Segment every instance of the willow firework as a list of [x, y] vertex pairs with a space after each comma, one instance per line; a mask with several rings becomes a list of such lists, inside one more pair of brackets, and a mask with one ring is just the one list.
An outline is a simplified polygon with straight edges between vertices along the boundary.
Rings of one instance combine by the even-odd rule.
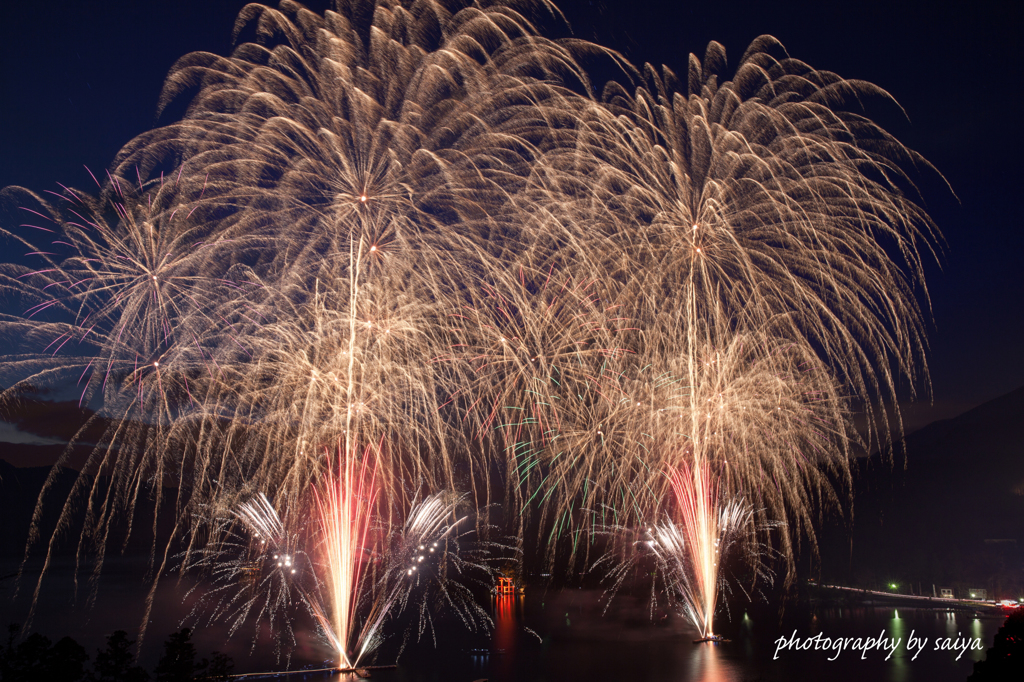
[[[537, 26], [562, 21], [548, 2], [458, 2], [377, 0], [367, 15], [361, 2], [342, 0], [322, 17], [289, 0], [276, 9], [249, 4], [237, 19], [239, 34], [253, 36], [227, 57], [200, 53], [183, 56], [167, 78], [161, 107], [188, 98], [184, 119], [127, 143], [96, 199], [68, 189], [59, 204], [32, 198], [36, 236], [5, 232], [43, 261], [40, 267], [5, 266], [4, 290], [24, 301], [23, 313], [3, 317], [4, 332], [21, 336], [19, 352], [3, 359], [7, 400], [25, 389], [76, 380], [109, 428], [87, 471], [112, 476], [81, 479], [61, 518], [62, 529], [84, 508], [87, 536], [106, 546], [114, 520], [152, 497], [154, 514], [174, 516], [174, 530], [153, 543], [158, 576], [181, 550], [185, 567], [200, 565], [234, 542], [214, 509], [273, 490], [282, 539], [298, 531], [306, 501], [317, 491], [327, 551], [332, 598], [317, 607], [343, 663], [359, 660], [352, 590], [368, 577], [360, 569], [371, 509], [388, 528], [424, 494], [461, 489], [480, 510], [502, 498], [521, 536], [533, 528], [553, 561], [564, 545], [573, 561], [585, 560], [595, 530], [641, 526], [668, 513], [664, 499], [708, 499], [703, 512], [670, 521], [694, 551], [721, 537], [722, 500], [746, 499], [753, 522], [740, 524], [748, 542], [772, 542], [791, 562], [795, 543], [812, 538], [815, 511], [842, 498], [829, 481], [847, 481], [849, 456], [862, 444], [851, 424], [853, 405], [865, 405], [871, 426], [865, 445], [886, 444], [900, 417], [889, 410], [898, 380], [925, 377], [922, 264], [938, 237], [919, 200], [909, 171], [930, 166], [856, 109], [861, 98], [889, 98], [878, 87], [808, 67], [767, 36], [754, 41], [727, 80], [724, 48], [714, 42], [678, 76], [667, 68], [637, 70], [612, 51], [574, 39], [546, 39]], [[700, 628], [710, 630], [716, 580], [704, 574], [691, 609]], [[699, 472], [716, 495], [683, 495], [664, 472]], [[598, 59], [623, 76], [597, 89], [583, 65]]]
[[[887, 445], [900, 417], [883, 406], [895, 404], [897, 378], [915, 383], [923, 363], [923, 321], [914, 295], [923, 293], [922, 262], [935, 240], [934, 226], [916, 202], [916, 189], [901, 168], [929, 166], [872, 122], [845, 106], [862, 98], [889, 96], [874, 86], [816, 70], [788, 56], [776, 40], [762, 36], [748, 48], [731, 80], [724, 80], [725, 49], [712, 42], [703, 61], [692, 56], [685, 79], [666, 69], [648, 68], [644, 86], [607, 85], [602, 105], [582, 101], [568, 142], [547, 150], [521, 200], [530, 204], [537, 241], [557, 246], [558, 258], [573, 261], [575, 274], [598, 280], [639, 331], [627, 346], [643, 366], [677, 376], [686, 390], [675, 426], [662, 419], [623, 433], [622, 443], [653, 442], [636, 457], [602, 455], [597, 478], [588, 466], [577, 469], [571, 489], [596, 488], [608, 495], [623, 488], [612, 484], [634, 462], [669, 459], [698, 464], [709, 457], [731, 466], [715, 472], [777, 519], [794, 520], [784, 541], [814, 536], [810, 521], [818, 503], [837, 499], [820, 474], [831, 469], [845, 478], [850, 454], [860, 441], [847, 416], [854, 401], [866, 406], [872, 428], [865, 445]], [[773, 382], [774, 364], [782, 363], [775, 423], [763, 421], [766, 404], [742, 414], [729, 409], [715, 418], [704, 409], [735, 390], [733, 379]], [[759, 441], [726, 442], [753, 426], [766, 436]], [[724, 376], [713, 371], [721, 356], [738, 352]], [[560, 505], [567, 512], [577, 503], [570, 495]], [[814, 388], [798, 390], [812, 371]], [[804, 422], [810, 402], [817, 417]], [[767, 470], [777, 484], [763, 486]]]

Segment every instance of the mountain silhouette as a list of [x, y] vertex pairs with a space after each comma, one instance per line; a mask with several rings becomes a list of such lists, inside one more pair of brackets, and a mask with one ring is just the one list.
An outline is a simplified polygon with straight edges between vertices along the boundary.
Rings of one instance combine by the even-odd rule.
[[833, 524], [822, 531], [822, 579], [870, 586], [905, 585], [930, 593], [933, 585], [985, 588], [1003, 598], [1018, 597], [1024, 585], [1024, 386], [954, 418], [938, 421], [905, 437], [903, 453], [889, 459], [874, 456], [858, 463], [854, 479], [854, 502], [851, 531], [849, 509], [843, 523]]

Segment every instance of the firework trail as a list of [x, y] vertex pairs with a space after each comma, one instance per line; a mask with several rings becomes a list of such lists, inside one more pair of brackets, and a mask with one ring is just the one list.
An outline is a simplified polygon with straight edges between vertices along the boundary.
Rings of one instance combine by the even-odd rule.
[[364, 628], [378, 638], [386, 621], [409, 617], [405, 635], [408, 642], [414, 635], [417, 641], [429, 630], [436, 647], [437, 641], [435, 617], [455, 616], [470, 631], [486, 630], [492, 623], [487, 611], [479, 605], [476, 594], [491, 592], [497, 572], [494, 566], [516, 559], [516, 550], [509, 544], [486, 539], [467, 513], [459, 513], [469, 496], [443, 491], [414, 501], [403, 525], [393, 528], [382, 548], [384, 568], [377, 580], [374, 599]]
[[[724, 80], [725, 49], [712, 42], [703, 61], [691, 56], [688, 77], [680, 80], [672, 71], [648, 69], [648, 85], [631, 90], [613, 84], [606, 88], [605, 105], [585, 108], [571, 144], [550, 151], [543, 167], [553, 169], [530, 197], [561, 217], [559, 240], [600, 277], [619, 281], [633, 316], [656, 355], [665, 355], [664, 342], [682, 337], [694, 344], [729, 340], [741, 315], [750, 329], [768, 328], [774, 337], [815, 348], [837, 381], [872, 406], [893, 398], [896, 376], [914, 379], [924, 343], [922, 317], [913, 294], [923, 292], [922, 248], [927, 256], [935, 239], [934, 226], [917, 203], [915, 187], [900, 169], [910, 165], [931, 167], [864, 116], [849, 111], [859, 97], [884, 97], [888, 94], [862, 81], [848, 81], [790, 58], [773, 38], [761, 37], [748, 48], [731, 80]], [[589, 189], [587, 202], [570, 200], [584, 181]], [[679, 350], [692, 356], [696, 352], [684, 344]], [[884, 440], [890, 429], [881, 427], [877, 435]]]
[[[236, 258], [244, 259], [248, 242], [212, 235], [207, 225], [192, 222], [186, 200], [172, 178], [136, 184], [112, 174], [94, 196], [70, 188], [50, 201], [15, 187], [3, 192], [23, 204], [31, 222], [25, 226], [46, 240], [27, 255], [40, 264], [31, 266], [9, 264], [3, 267], [3, 287], [24, 306], [23, 316], [4, 315], [3, 326], [15, 351], [4, 357], [2, 402], [16, 402], [22, 394], [77, 386], [79, 405], [96, 411], [71, 441], [101, 436], [61, 512], [57, 531], [84, 521], [76, 555], [79, 561], [97, 547], [96, 569], [101, 565], [107, 545], [128, 542], [139, 511], [150, 506], [154, 517], [162, 507], [190, 523], [188, 511], [166, 509], [165, 489], [177, 488], [177, 502], [188, 510], [188, 498], [210, 480], [208, 467], [188, 456], [190, 444], [209, 417], [205, 400], [207, 383], [219, 380], [220, 371], [213, 359], [216, 349], [232, 337], [237, 317], [228, 302], [248, 297], [254, 285]], [[29, 544], [40, 540], [38, 527], [49, 482], [36, 506]], [[70, 447], [49, 476], [52, 481], [70, 453]], [[9, 231], [3, 236], [23, 245], [29, 242]], [[54, 547], [59, 531], [47, 540], [48, 554]]]
[[[678, 527], [668, 524], [656, 530], [651, 548], [661, 563], [674, 562], [676, 570], [672, 573], [681, 584], [686, 613], [699, 630], [702, 637], [713, 636], [712, 624], [716, 606], [721, 565], [724, 561], [726, 547], [752, 518], [752, 512], [738, 503], [720, 504], [718, 482], [712, 475], [706, 463], [697, 463], [692, 468], [673, 471], [670, 479], [679, 516]], [[689, 561], [682, 563], [679, 555], [684, 552]], [[685, 542], [680, 542], [680, 530]]]
[[[607, 405], [577, 437], [582, 466], [568, 474], [576, 489], [595, 489], [618, 514], [634, 512], [636, 522], [654, 509], [651, 502], [621, 494], [623, 490], [665, 491], [660, 471], [709, 462], [730, 493], [741, 493], [771, 519], [790, 521], [780, 541], [792, 575], [792, 546], [805, 536], [813, 543], [812, 513], [840, 498], [827, 479], [847, 481], [849, 456], [857, 448], [887, 447], [899, 424], [895, 385], [902, 376], [915, 384], [924, 365], [924, 321], [915, 297], [925, 294], [922, 265], [938, 236], [905, 169], [931, 167], [858, 111], [860, 98], [890, 98], [871, 84], [846, 80], [790, 58], [774, 38], [761, 37], [748, 48], [731, 79], [724, 74], [725, 49], [712, 42], [703, 60], [692, 56], [686, 76], [648, 66], [643, 84], [608, 84], [601, 104], [566, 98], [566, 106], [577, 106], [578, 122], [549, 147], [517, 201], [531, 206], [522, 231], [573, 263], [575, 274], [598, 280], [639, 332], [623, 344], [652, 376], [671, 375], [679, 380], [682, 397], [664, 413], [643, 400], [634, 401], [638, 421]], [[600, 428], [600, 435], [619, 434], [615, 457], [583, 443]], [[866, 409], [871, 426], [865, 442], [849, 425], [854, 403]], [[580, 515], [567, 498], [557, 516]], [[620, 370], [628, 380], [637, 370]]]
[[[415, 615], [406, 632], [407, 641], [415, 630], [417, 641], [429, 628], [436, 647], [435, 611], [456, 615], [466, 628], [476, 631], [491, 626], [491, 619], [474, 598], [473, 587], [487, 591], [493, 586], [494, 563], [507, 561], [515, 555], [511, 547], [490, 541], [477, 541], [466, 547], [465, 536], [476, 533], [465, 515], [459, 516], [458, 511], [467, 496], [441, 492], [414, 501], [402, 525], [392, 528], [370, 512], [371, 499], [358, 500], [366, 495], [365, 469], [359, 470], [351, 492], [341, 492], [341, 477], [327, 485], [339, 488], [338, 493], [330, 492], [324, 504], [318, 501], [322, 539], [329, 559], [326, 572], [329, 578], [317, 587], [317, 592], [305, 597], [331, 643], [341, 654], [341, 667], [354, 667], [383, 642], [383, 625], [401, 618], [406, 612]], [[329, 612], [324, 602], [331, 604]]]
[[[755, 530], [786, 522], [773, 541], [789, 563], [801, 538], [812, 540], [815, 511], [842, 498], [829, 481], [849, 481], [849, 457], [858, 447], [886, 446], [899, 427], [895, 386], [924, 379], [923, 263], [939, 240], [909, 174], [932, 167], [860, 112], [861, 99], [892, 98], [875, 86], [808, 67], [767, 36], [753, 41], [729, 77], [723, 48], [715, 42], [679, 76], [667, 68], [634, 69], [619, 55], [589, 43], [542, 36], [537, 23], [562, 17], [549, 2], [341, 1], [321, 16], [293, 3], [243, 8], [236, 27], [253, 38], [225, 57], [195, 52], [180, 59], [167, 78], [161, 107], [189, 98], [184, 119], [128, 142], [96, 198], [69, 189], [59, 204], [20, 195], [34, 215], [31, 239], [9, 229], [3, 235], [33, 252], [41, 266], [6, 265], [0, 287], [24, 306], [0, 325], [18, 344], [0, 365], [9, 401], [25, 390], [79, 380], [83, 404], [97, 404], [108, 431], [87, 469], [95, 478], [82, 477], [63, 509], [61, 527], [85, 517], [81, 548], [108, 545], [117, 519], [133, 519], [152, 490], [154, 515], [174, 515], [171, 537], [153, 541], [156, 576], [184, 545], [183, 567], [202, 563], [230, 533], [212, 509], [227, 500], [249, 505], [255, 491], [273, 491], [284, 539], [305, 528], [300, 515], [316, 490], [334, 595], [321, 611], [343, 662], [360, 656], [358, 586], [368, 581], [364, 543], [386, 538], [415, 498], [408, 490], [466, 490], [479, 510], [503, 497], [523, 536], [535, 511], [540, 543], [585, 559], [595, 532], [610, 522], [631, 528], [663, 513], [661, 501], [680, 491], [663, 472], [702, 472], [690, 498], [705, 500], [678, 530], [703, 534], [687, 552], [718, 537], [714, 520], [738, 497], [750, 501]], [[582, 65], [598, 59], [620, 68], [623, 78], [597, 87]], [[862, 440], [850, 424], [854, 406], [865, 406], [871, 431]], [[268, 510], [251, 501], [252, 517], [235, 519], [251, 535]], [[712, 617], [709, 577], [692, 609]], [[361, 514], [381, 530], [338, 524]], [[359, 462], [368, 442], [374, 444], [372, 472]], [[41, 496], [31, 542], [39, 538]]]
[[[519, 246], [514, 237], [515, 213], [501, 210], [524, 182], [535, 147], [518, 134], [516, 111], [529, 112], [536, 101], [560, 102], [560, 89], [547, 81], [569, 79], [585, 89], [585, 76], [565, 49], [541, 36], [515, 3], [482, 7], [428, 2], [376, 2], [368, 25], [360, 5], [343, 2], [322, 17], [289, 2], [276, 9], [250, 4], [239, 17], [239, 24], [255, 27], [256, 41], [240, 45], [229, 58], [199, 53], [183, 57], [167, 77], [163, 105], [190, 93], [189, 111], [182, 122], [140, 136], [124, 148], [117, 167], [147, 176], [188, 158], [176, 180], [184, 197], [202, 196], [207, 224], [220, 236], [244, 235], [264, 248], [243, 258], [259, 283], [260, 297], [239, 302], [236, 315], [248, 323], [232, 341], [219, 344], [215, 357], [226, 378], [206, 387], [203, 403], [219, 421], [193, 439], [198, 458], [233, 481], [257, 481], [259, 489], [287, 490], [291, 510], [323, 472], [318, 448], [344, 440], [352, 444], [387, 440], [392, 473], [380, 479], [386, 503], [400, 506], [400, 478], [429, 481], [433, 489], [454, 488], [458, 466], [469, 466], [475, 499], [484, 509], [493, 496], [485, 453], [437, 408], [460, 390], [444, 365], [429, 363], [450, 347], [443, 320], [475, 298], [466, 278], [487, 282], [504, 277], [503, 259]], [[541, 4], [542, 14], [558, 12]]]
[[[407, 427], [392, 443], [409, 470], [453, 477], [459, 433], [440, 429], [436, 406], [443, 396], [426, 361], [442, 352], [431, 345], [445, 313], [431, 309], [459, 297], [461, 276], [487, 270], [487, 207], [508, 194], [508, 188], [477, 171], [478, 157], [507, 144], [485, 120], [500, 110], [489, 98], [500, 90], [504, 106], [515, 98], [516, 71], [551, 62], [554, 49], [511, 7], [457, 11], [429, 1], [411, 7], [381, 2], [367, 25], [360, 7], [346, 3], [322, 18], [288, 2], [280, 10], [250, 5], [238, 20], [256, 27], [257, 42], [244, 43], [229, 59], [197, 54], [183, 58], [168, 78], [165, 101], [200, 85], [184, 122], [142, 136], [125, 147], [119, 167], [146, 187], [159, 186], [160, 197], [122, 197], [133, 186], [114, 175], [105, 196], [117, 196], [124, 219], [108, 230], [99, 220], [103, 240], [86, 235], [82, 261], [89, 270], [96, 244], [113, 253], [90, 302], [110, 308], [106, 327], [80, 305], [66, 308], [101, 344], [126, 344], [120, 366], [132, 365], [116, 396], [102, 395], [116, 445], [96, 452], [118, 474], [109, 491], [83, 491], [65, 509], [64, 524], [85, 505], [88, 532], [103, 535], [107, 510], [134, 507], [151, 481], [158, 493], [178, 487], [173, 539], [201, 548], [208, 501], [226, 489], [285, 489], [292, 510], [323, 473], [323, 463], [313, 455], [326, 443], [375, 441], [374, 426]], [[46, 354], [75, 336], [59, 325], [43, 324], [38, 316], [7, 321], [6, 330], [24, 333], [31, 351], [4, 364], [18, 382], [36, 385], [87, 369], [93, 389], [111, 386], [107, 355], [75, 361]], [[7, 283], [21, 295], [37, 295], [30, 305], [52, 313], [57, 286], [80, 286], [79, 264], [48, 260], [37, 276]], [[290, 361], [293, 380], [284, 392], [276, 390], [277, 371]], [[255, 294], [239, 295], [232, 269], [243, 271]], [[377, 330], [403, 341], [380, 344]], [[399, 484], [388, 478], [388, 504]], [[482, 45], [503, 53], [488, 60]], [[173, 367], [184, 365], [190, 373], [172, 376]], [[390, 326], [383, 318], [396, 313], [402, 318]], [[312, 378], [318, 371], [335, 389]], [[334, 361], [347, 348], [349, 363]], [[172, 352], [190, 356], [171, 364]], [[358, 409], [355, 435], [348, 427]], [[324, 413], [333, 417], [311, 428]], [[147, 220], [132, 219], [145, 208]]]
[[[590, 430], [595, 420], [595, 406], [628, 351], [617, 344], [628, 328], [628, 320], [616, 316], [616, 309], [601, 303], [596, 282], [579, 282], [554, 272], [529, 274], [521, 268], [515, 280], [501, 282], [502, 288], [488, 288], [479, 306], [467, 306], [451, 316], [452, 342], [449, 354], [439, 360], [450, 367], [454, 377], [452, 402], [461, 421], [476, 432], [476, 441], [502, 451], [508, 482], [506, 507], [520, 510], [520, 523], [526, 524], [529, 504], [538, 498], [546, 505], [549, 499], [572, 498], [580, 491], [560, 484], [560, 458], [564, 456], [570, 468], [582, 453], [561, 447], [566, 435], [580, 429]], [[540, 454], [554, 448], [558, 451], [547, 460]]]

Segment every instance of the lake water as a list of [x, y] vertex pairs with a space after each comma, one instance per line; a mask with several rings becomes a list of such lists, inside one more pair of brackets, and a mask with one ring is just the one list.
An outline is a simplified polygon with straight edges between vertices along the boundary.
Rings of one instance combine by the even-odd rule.
[[[536, 682], [578, 680], [645, 682], [726, 682], [811, 680], [896, 682], [962, 680], [971, 674], [974, 661], [983, 659], [1004, 619], [1000, 616], [924, 609], [870, 607], [806, 610], [780, 620], [774, 609], [755, 607], [716, 618], [716, 630], [733, 640], [722, 644], [693, 644], [697, 632], [682, 619], [661, 614], [652, 622], [646, 602], [620, 596], [606, 606], [597, 590], [569, 589], [556, 592], [532, 590], [525, 596], [493, 598], [490, 606], [495, 622], [494, 632], [475, 636], [449, 624], [438, 627], [436, 648], [430, 630], [404, 647], [396, 670], [373, 670], [373, 679], [387, 682], [469, 682], [487, 677], [491, 682]], [[68, 634], [84, 645], [91, 656], [114, 628], [136, 632], [142, 616], [146, 592], [139, 583], [145, 567], [124, 560], [107, 566], [94, 607], [85, 607], [83, 587], [75, 604], [67, 567], [56, 566], [44, 584], [32, 628], [55, 640]], [[224, 623], [199, 623], [194, 641], [202, 655], [218, 649], [234, 657], [236, 673], [282, 669], [268, 637], [253, 639], [251, 630], [243, 629], [230, 638]], [[168, 580], [158, 591], [141, 663], [152, 670], [167, 634], [181, 627], [192, 604], [184, 598], [187, 587]], [[330, 652], [318, 640], [312, 627], [299, 623], [296, 628], [297, 644], [289, 667], [313, 666], [330, 658]], [[32, 582], [22, 583], [22, 597], [11, 600], [11, 581], [5, 581], [0, 596], [1, 625], [24, 620]], [[804, 646], [818, 633], [832, 644], [840, 637], [847, 641], [847, 650], [814, 648], [779, 650], [779, 638], [795, 639]], [[392, 663], [401, 646], [397, 636], [384, 643], [378, 663]], [[900, 639], [896, 650], [872, 648], [863, 652], [864, 638]], [[983, 649], [945, 651], [940, 647], [979, 641]], [[910, 637], [926, 639], [924, 649], [907, 650]], [[287, 679], [327, 680], [333, 676], [311, 674]]]
[[[735, 614], [732, 621], [720, 617], [718, 629], [733, 641], [720, 644], [693, 644], [697, 632], [679, 618], [652, 624], [645, 604], [624, 599], [603, 615], [599, 591], [567, 590], [555, 594], [500, 598], [494, 604], [496, 622], [489, 653], [476, 655], [442, 650], [436, 655], [406, 655], [399, 670], [374, 673], [374, 680], [412, 682], [488, 678], [491, 682], [579, 680], [646, 682], [676, 682], [688, 680], [714, 682], [814, 680], [861, 682], [865, 680], [894, 682], [964, 680], [972, 673], [974, 660], [982, 660], [1004, 618], [924, 609], [862, 608], [825, 610], [787, 618], [780, 624], [778, 616]], [[801, 643], [820, 633], [823, 639], [849, 638], [848, 647], [856, 646], [858, 638], [900, 639], [896, 650], [777, 650], [779, 637], [792, 641], [794, 630]], [[983, 650], [945, 651], [941, 647], [959, 641], [962, 647], [969, 640], [980, 640]], [[919, 645], [908, 651], [908, 638], [928, 638], [923, 649]]]

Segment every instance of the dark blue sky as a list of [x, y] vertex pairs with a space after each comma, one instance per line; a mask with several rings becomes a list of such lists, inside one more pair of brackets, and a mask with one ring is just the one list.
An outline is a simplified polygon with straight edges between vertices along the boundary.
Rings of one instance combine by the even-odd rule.
[[[925, 201], [948, 241], [941, 267], [928, 268], [934, 318], [929, 356], [936, 406], [910, 409], [911, 425], [937, 417], [948, 416], [1024, 385], [1024, 279], [1021, 270], [1024, 236], [1019, 217], [1024, 93], [1022, 46], [1024, 10], [1018, 2], [941, 3], [917, 1], [699, 3], [674, 0], [574, 0], [560, 4], [579, 35], [625, 52], [635, 62], [656, 61], [684, 71], [688, 53], [702, 54], [709, 39], [724, 43], [733, 66], [752, 38], [765, 32], [777, 36], [793, 56], [846, 77], [868, 80], [888, 90], [905, 108], [909, 121], [894, 110], [871, 111], [900, 139], [923, 154], [944, 174], [960, 202], [934, 177], [922, 176]], [[95, 2], [65, 0], [50, 2], [6, 2], [0, 14], [0, 186], [19, 184], [36, 190], [57, 189], [57, 182], [83, 187], [90, 181], [82, 166], [102, 171], [125, 142], [154, 124], [156, 103], [164, 75], [177, 58], [194, 49], [228, 53], [234, 17], [245, 3], [235, 0], [111, 0]]]

